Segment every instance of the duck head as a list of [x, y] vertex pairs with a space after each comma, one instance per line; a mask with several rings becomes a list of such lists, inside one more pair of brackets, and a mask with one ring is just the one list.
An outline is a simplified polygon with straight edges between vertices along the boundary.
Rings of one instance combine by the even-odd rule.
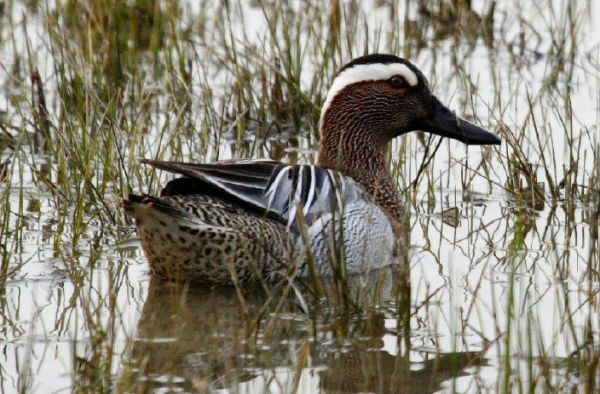
[[320, 123], [322, 141], [318, 160], [321, 165], [339, 169], [351, 176], [361, 178], [356, 172], [366, 169], [370, 171], [380, 171], [382, 165], [387, 168], [384, 164], [387, 145], [393, 139], [408, 132], [418, 130], [458, 140], [470, 145], [500, 144], [500, 139], [495, 135], [458, 116], [439, 101], [429, 88], [426, 78], [413, 64], [406, 60], [393, 55], [373, 54], [354, 59], [340, 70], [333, 82], [322, 108]]

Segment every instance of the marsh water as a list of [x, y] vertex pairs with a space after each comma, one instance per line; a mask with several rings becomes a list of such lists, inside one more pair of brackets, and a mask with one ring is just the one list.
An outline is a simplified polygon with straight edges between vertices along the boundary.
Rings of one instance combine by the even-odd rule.
[[[593, 0], [406, 2], [233, 2], [225, 4], [140, 1], [112, 3], [0, 1], [0, 212], [2, 264], [0, 274], [0, 392], [336, 392], [597, 392], [600, 382], [600, 268], [598, 232], [600, 168], [600, 3]], [[218, 159], [264, 157], [291, 162], [314, 162], [318, 144], [318, 108], [336, 67], [364, 52], [392, 52], [411, 59], [428, 78], [434, 93], [458, 112], [500, 135], [504, 142], [499, 148], [466, 147], [457, 142], [429, 138], [415, 133], [396, 139], [390, 150], [390, 162], [399, 186], [404, 191], [410, 224], [410, 289], [400, 286], [389, 267], [368, 278], [326, 279], [326, 295], [317, 298], [308, 283], [294, 283], [282, 291], [262, 288], [240, 290], [160, 283], [152, 279], [133, 226], [119, 209], [119, 200], [130, 191], [155, 193], [169, 176], [141, 167], [136, 160], [143, 157], [208, 162]]]

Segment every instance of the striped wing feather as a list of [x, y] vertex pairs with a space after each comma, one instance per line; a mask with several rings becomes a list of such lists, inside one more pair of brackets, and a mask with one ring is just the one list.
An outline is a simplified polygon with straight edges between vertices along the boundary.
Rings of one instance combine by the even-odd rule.
[[333, 213], [345, 204], [369, 200], [358, 184], [351, 179], [331, 170], [311, 165], [285, 165], [279, 162], [263, 160], [231, 161], [208, 164], [197, 164], [166, 161], [144, 160], [142, 162], [162, 170], [182, 175], [185, 177], [172, 180], [163, 191], [161, 195], [213, 193], [223, 198], [285, 223], [294, 230], [298, 231], [297, 217], [300, 209], [305, 221], [309, 226], [322, 215]]

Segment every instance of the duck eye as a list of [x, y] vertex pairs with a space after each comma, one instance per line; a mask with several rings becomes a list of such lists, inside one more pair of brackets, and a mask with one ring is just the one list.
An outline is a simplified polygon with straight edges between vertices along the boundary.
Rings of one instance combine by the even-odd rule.
[[408, 84], [406, 80], [403, 76], [397, 75], [393, 76], [389, 79], [389, 81], [390, 85], [395, 88], [407, 88]]

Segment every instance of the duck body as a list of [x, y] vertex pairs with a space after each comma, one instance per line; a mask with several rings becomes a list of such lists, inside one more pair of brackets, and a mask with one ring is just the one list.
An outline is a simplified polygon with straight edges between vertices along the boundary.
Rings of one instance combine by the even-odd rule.
[[199, 165], [187, 163], [144, 161], [158, 168], [185, 175], [168, 183], [159, 197], [132, 195], [124, 202], [126, 209], [135, 219], [140, 239], [153, 275], [168, 280], [189, 280], [213, 284], [240, 283], [263, 280], [272, 282], [294, 275], [308, 276], [311, 261], [319, 274], [326, 275], [342, 269], [351, 274], [364, 272], [393, 262], [395, 236], [389, 218], [370, 198], [358, 183], [336, 171], [312, 165], [286, 165], [273, 161], [253, 160]]
[[255, 281], [271, 281], [296, 275], [364, 272], [398, 260], [407, 265], [405, 218], [401, 195], [392, 178], [386, 155], [390, 141], [410, 131], [419, 130], [477, 145], [501, 143], [498, 137], [454, 114], [433, 95], [423, 74], [411, 63], [393, 55], [373, 54], [356, 58], [342, 68], [333, 81], [322, 108], [320, 123], [321, 138], [318, 165], [291, 165], [265, 160], [226, 162], [199, 164], [144, 160], [145, 164], [183, 176], [168, 183], [159, 197], [132, 194], [122, 202], [125, 209], [135, 220], [143, 249], [149, 261], [152, 274], [162, 279], [220, 284], [234, 284]]

